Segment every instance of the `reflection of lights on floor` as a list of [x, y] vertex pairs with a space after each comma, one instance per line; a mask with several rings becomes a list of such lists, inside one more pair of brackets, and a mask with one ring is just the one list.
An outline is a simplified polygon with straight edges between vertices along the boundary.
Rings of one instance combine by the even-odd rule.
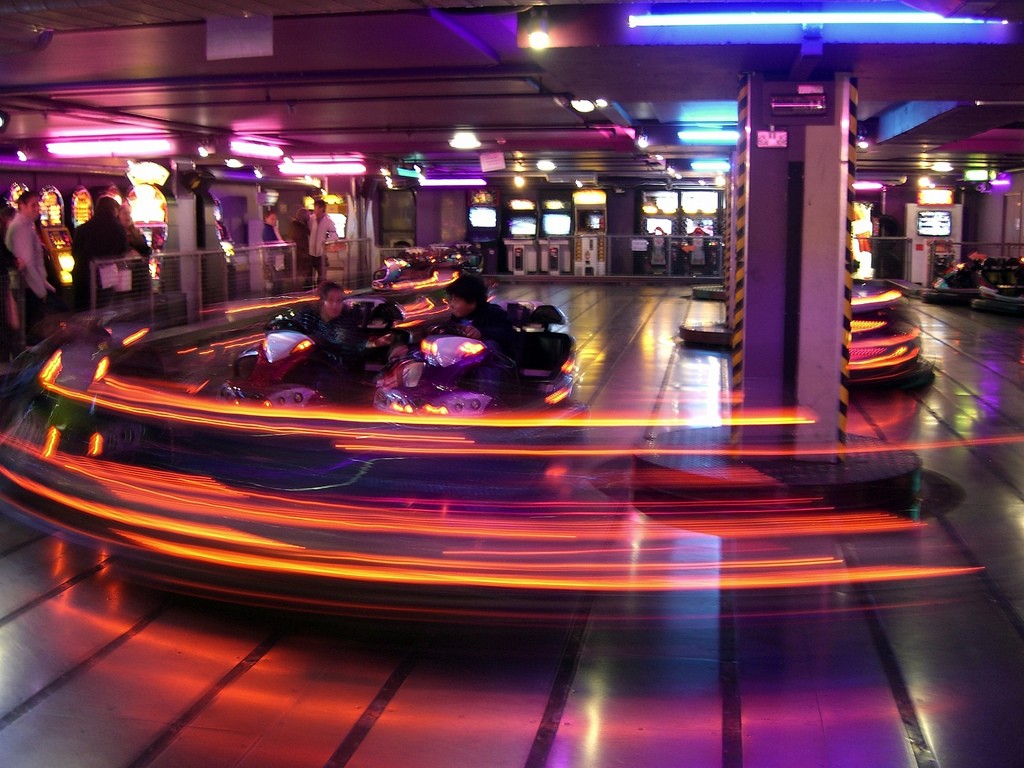
[[[22, 472], [4, 466], [1, 474], [18, 488], [48, 502], [41, 508], [58, 510], [49, 519], [141, 557], [155, 556], [201, 568], [214, 568], [242, 574], [425, 587], [494, 588], [505, 590], [632, 592], [812, 586], [930, 578], [968, 573], [972, 569], [922, 565], [851, 566], [833, 554], [785, 555], [780, 543], [785, 537], [883, 533], [912, 529], [919, 524], [881, 513], [833, 514], [796, 502], [792, 514], [786, 507], [750, 516], [739, 502], [715, 519], [696, 518], [693, 530], [681, 530], [622, 508], [619, 502], [521, 502], [516, 513], [502, 513], [502, 506], [404, 498], [351, 498], [334, 494], [287, 494], [235, 488], [204, 476], [124, 465], [114, 462], [52, 453], [40, 457], [40, 447], [8, 439], [7, 447], [22, 454]], [[695, 561], [685, 556], [696, 535], [776, 541], [759, 556]]]

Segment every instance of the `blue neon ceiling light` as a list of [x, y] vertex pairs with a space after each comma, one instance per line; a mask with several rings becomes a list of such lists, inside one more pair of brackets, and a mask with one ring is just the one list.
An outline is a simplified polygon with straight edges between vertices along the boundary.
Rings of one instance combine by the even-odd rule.
[[695, 159], [690, 162], [691, 170], [698, 172], [719, 172], [723, 173], [731, 170], [731, 165], [730, 161], [722, 159]]
[[677, 134], [678, 138], [682, 143], [691, 144], [703, 144], [734, 145], [739, 140], [739, 130], [717, 127], [693, 127], [680, 130]]
[[898, 12], [779, 11], [771, 12], [751, 11], [747, 12], [704, 13], [678, 13], [630, 15], [628, 22], [630, 27], [676, 27], [794, 25], [809, 26], [834, 25], [880, 25], [903, 24], [955, 25], [1008, 24], [1005, 20], [997, 19], [989, 20], [964, 17], [945, 17], [933, 12]]

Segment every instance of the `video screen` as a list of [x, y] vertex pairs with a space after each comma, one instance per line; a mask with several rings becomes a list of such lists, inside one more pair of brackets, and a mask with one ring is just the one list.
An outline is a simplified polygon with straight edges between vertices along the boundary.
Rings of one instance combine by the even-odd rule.
[[542, 223], [543, 231], [546, 236], [568, 236], [571, 232], [571, 216], [566, 213], [544, 213], [542, 217]]
[[581, 212], [580, 217], [579, 228], [584, 231], [597, 232], [604, 231], [604, 214], [600, 212]]
[[468, 211], [468, 215], [470, 226], [477, 229], [493, 229], [497, 227], [497, 209], [492, 206], [471, 206]]
[[920, 210], [917, 214], [917, 235], [924, 237], [950, 237], [952, 230], [952, 219], [951, 212], [947, 210]]
[[650, 235], [669, 235], [673, 234], [673, 222], [671, 219], [657, 218], [646, 218], [646, 233]]
[[513, 217], [508, 220], [508, 231], [510, 236], [515, 237], [535, 237], [537, 233], [537, 224], [536, 217], [530, 216], [524, 216], [522, 217]]

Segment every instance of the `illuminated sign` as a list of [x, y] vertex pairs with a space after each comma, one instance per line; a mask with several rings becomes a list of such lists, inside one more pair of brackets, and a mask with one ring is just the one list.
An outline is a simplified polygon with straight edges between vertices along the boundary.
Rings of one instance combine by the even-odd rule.
[[929, 188], [919, 190], [917, 201], [919, 205], [953, 205], [953, 189]]
[[126, 176], [133, 185], [137, 185], [150, 184], [156, 186], [161, 186], [166, 182], [170, 175], [170, 171], [162, 166], [152, 162], [135, 162], [129, 161]]

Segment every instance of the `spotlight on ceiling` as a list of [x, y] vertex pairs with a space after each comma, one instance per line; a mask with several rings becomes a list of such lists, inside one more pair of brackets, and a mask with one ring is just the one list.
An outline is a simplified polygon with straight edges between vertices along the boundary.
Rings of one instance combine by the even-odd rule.
[[0, 110], [0, 132], [5, 131], [10, 121], [10, 117], [8, 113], [4, 111]]
[[537, 50], [542, 50], [550, 47], [550, 38], [548, 30], [548, 22], [546, 9], [540, 9], [531, 11], [528, 19], [528, 29], [527, 38], [530, 48]]

